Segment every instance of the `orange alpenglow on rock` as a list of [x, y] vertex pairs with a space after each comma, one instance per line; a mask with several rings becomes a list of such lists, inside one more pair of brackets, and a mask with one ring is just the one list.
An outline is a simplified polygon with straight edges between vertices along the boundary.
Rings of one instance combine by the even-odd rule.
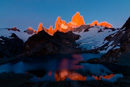
[[50, 26], [48, 30], [48, 34], [51, 35], [53, 35], [55, 33], [53, 29], [53, 26]]
[[69, 31], [73, 29], [74, 28], [78, 27], [82, 25], [85, 25], [84, 19], [83, 18], [78, 11], [72, 18], [72, 21], [68, 23], [65, 22], [67, 21], [61, 20], [60, 16], [58, 17], [55, 25], [55, 32], [57, 30], [61, 32], [65, 32], [64, 33]]
[[37, 30], [37, 33], [43, 30], [43, 25], [44, 24], [40, 23]]
[[106, 22], [100, 22], [99, 24], [97, 20], [93, 22], [89, 25], [91, 26], [95, 26], [93, 25], [100, 26], [109, 28], [113, 28], [114, 27], [110, 24]]
[[[55, 28], [53, 30], [52, 26], [48, 27], [50, 28], [48, 29], [43, 28], [43, 24], [41, 23], [40, 22], [39, 26], [37, 30], [37, 33], [43, 30], [49, 34], [49, 35], [53, 36], [54, 33], [57, 32], [57, 31], [67, 33], [65, 32], [71, 31], [75, 28], [76, 28], [82, 25], [85, 25], [85, 20], [84, 22], [83, 15], [82, 17], [78, 11], [72, 18], [71, 22], [66, 23], [66, 21], [60, 19], [62, 18], [59, 16], [58, 16], [55, 24]], [[93, 22], [89, 25], [91, 26], [95, 26], [93, 25], [100, 26], [109, 28], [113, 28], [114, 27], [110, 24], [106, 22], [100, 22], [99, 24], [97, 20]]]
[[72, 21], [68, 23], [65, 22], [67, 21], [61, 20], [61, 18], [62, 17], [58, 16], [55, 24], [55, 29], [51, 28], [53, 27], [51, 25], [48, 30], [42, 28], [44, 27], [42, 25], [44, 24], [40, 23], [39, 26], [37, 30], [37, 33], [43, 30], [48, 33], [48, 34], [53, 36], [54, 33], [58, 31], [66, 33], [66, 32], [70, 31], [74, 28], [78, 27], [82, 25], [86, 25], [85, 24], [83, 17], [83, 15], [82, 17], [78, 11], [72, 18]]
[[68, 26], [66, 22], [67, 21], [61, 20], [60, 29], [59, 31], [61, 32], [65, 32], [64, 33], [69, 31]]
[[37, 32], [32, 28], [32, 27], [28, 27], [26, 31], [28, 34], [32, 34]]
[[33, 28], [31, 27], [26, 28], [29, 30], [33, 30]]
[[71, 22], [75, 24], [77, 26], [85, 25], [85, 23], [83, 17], [83, 15], [82, 17], [78, 11], [72, 18], [72, 21]]
[[54, 30], [57, 31], [57, 30], [61, 32], [65, 32], [64, 33], [68, 31], [68, 26], [66, 22], [67, 21], [61, 20], [61, 17], [59, 16], [56, 21], [55, 28]]
[[61, 21], [61, 17], [59, 16], [58, 15], [55, 25], [55, 31], [59, 30], [60, 28]]
[[106, 22], [100, 22], [100, 26], [107, 27], [107, 28], [111, 28], [114, 27], [110, 24]]
[[97, 20], [96, 20], [90, 24], [90, 26], [94, 26], [97, 25], [95, 26], [100, 26], [100, 23], [99, 25]]

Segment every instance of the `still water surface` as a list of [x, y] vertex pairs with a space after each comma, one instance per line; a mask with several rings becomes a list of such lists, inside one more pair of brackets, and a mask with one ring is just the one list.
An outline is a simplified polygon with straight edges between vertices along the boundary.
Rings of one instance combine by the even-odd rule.
[[104, 80], [112, 82], [114, 82], [119, 78], [123, 76], [122, 74], [113, 74], [113, 72], [108, 69], [104, 66], [100, 64], [96, 64], [82, 63], [78, 64], [78, 62], [85, 60], [87, 60], [93, 58], [99, 58], [104, 54], [92, 54], [88, 53], [90, 54], [82, 54], [64, 55], [51, 56], [36, 58], [26, 58], [25, 60], [13, 63], [11, 63], [5, 64], [0, 66], [0, 73], [7, 72], [21, 73], [32, 74], [35, 76], [30, 79], [30, 80], [34, 82], [47, 81], [61, 81], [68, 80], [66, 81], [75, 80], [85, 81], [96, 80]]

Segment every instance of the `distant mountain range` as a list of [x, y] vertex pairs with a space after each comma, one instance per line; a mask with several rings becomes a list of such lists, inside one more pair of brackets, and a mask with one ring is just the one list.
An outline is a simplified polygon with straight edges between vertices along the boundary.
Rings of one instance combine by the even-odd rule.
[[130, 29], [130, 17], [125, 23], [122, 28], [115, 28], [110, 24], [106, 22], [97, 23], [99, 21], [95, 21], [90, 24], [85, 25], [84, 19], [83, 18], [78, 11], [72, 18], [72, 22], [67, 23], [59, 17], [57, 19], [54, 30], [52, 26], [51, 25], [49, 29], [44, 28], [41, 22], [37, 30], [33, 30], [30, 26], [26, 31], [22, 32], [18, 29], [16, 27], [12, 28], [8, 28], [0, 29], [0, 58], [19, 57], [26, 57], [51, 55], [62, 54], [67, 54], [86, 53], [102, 53], [106, 54], [99, 59], [93, 59], [86, 62], [97, 62], [101, 63], [106, 62], [113, 62], [117, 61], [120, 56], [125, 52], [129, 52], [130, 50], [130, 45], [129, 47], [130, 39], [129, 35]]
[[[53, 30], [53, 26], [50, 26], [49, 29], [46, 29], [45, 26], [44, 28], [42, 23], [40, 23], [37, 30], [32, 29], [34, 28], [29, 27], [26, 31], [26, 32], [30, 34], [33, 33], [37, 33], [43, 30], [49, 34], [49, 35], [53, 35], [54, 33], [58, 31], [63, 32], [64, 32], [64, 33], [69, 31], [73, 31], [73, 29], [74, 29], [81, 26], [81, 25], [85, 25], [85, 22], [83, 16], [82, 17], [78, 11], [72, 18], [71, 22], [68, 22], [68, 23], [64, 20], [62, 20], [60, 16], [58, 17], [57, 18], [56, 22], [55, 23], [55, 27]], [[94, 26], [95, 25], [104, 27], [108, 28], [112, 28], [114, 27], [110, 24], [106, 22], [97, 23], [99, 22], [97, 20], [91, 23], [92, 24], [88, 24], [86, 25]]]

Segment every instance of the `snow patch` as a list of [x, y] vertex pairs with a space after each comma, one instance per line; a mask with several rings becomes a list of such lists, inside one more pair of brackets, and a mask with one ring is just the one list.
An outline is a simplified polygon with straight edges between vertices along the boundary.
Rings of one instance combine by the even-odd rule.
[[0, 38], [1, 41], [4, 39]]
[[105, 47], [106, 49], [99, 52], [102, 53], [106, 53], [114, 47], [112, 44], [115, 42], [113, 41], [112, 41], [107, 45], [109, 46]]
[[14, 33], [21, 39], [25, 42], [26, 41], [28, 41], [26, 40], [34, 34], [28, 34], [23, 32], [13, 31], [9, 31], [6, 29], [0, 29], [0, 36], [8, 37], [9, 38], [10, 37], [12, 33]]
[[[83, 32], [77, 33], [77, 32], [75, 33], [81, 36], [80, 39], [79, 39], [75, 42], [80, 43], [81, 43], [80, 46], [82, 48], [88, 49], [89, 50], [95, 48], [101, 47], [103, 44], [107, 43], [107, 41], [104, 41], [105, 37], [109, 36], [109, 35], [114, 33], [118, 31], [117, 30], [113, 31], [109, 29], [104, 29], [104, 27], [95, 26], [91, 28], [90, 28], [88, 32]], [[101, 28], [103, 31], [102, 32], [98, 32]]]
[[120, 49], [120, 46], [116, 46], [116, 47], [113, 48], [115, 49]]

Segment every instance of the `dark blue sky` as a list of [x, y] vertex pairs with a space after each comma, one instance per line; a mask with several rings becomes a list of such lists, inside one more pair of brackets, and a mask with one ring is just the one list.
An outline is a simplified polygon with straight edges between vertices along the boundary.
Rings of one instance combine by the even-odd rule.
[[55, 25], [55, 22], [58, 16], [61, 16], [62, 19], [68, 21], [66, 22], [71, 21], [71, 18], [78, 10], [80, 13], [84, 18], [86, 24], [89, 23], [90, 23], [95, 20], [98, 20], [99, 22], [104, 21], [106, 21], [112, 24], [113, 24], [114, 27], [121, 27], [130, 15], [130, 0], [0, 0], [0, 28], [8, 27], [12, 27], [16, 26], [21, 29], [24, 30], [28, 27], [32, 27], [36, 30], [38, 25], [41, 21], [43, 24], [43, 26], [47, 27], [48, 29], [49, 25]]

